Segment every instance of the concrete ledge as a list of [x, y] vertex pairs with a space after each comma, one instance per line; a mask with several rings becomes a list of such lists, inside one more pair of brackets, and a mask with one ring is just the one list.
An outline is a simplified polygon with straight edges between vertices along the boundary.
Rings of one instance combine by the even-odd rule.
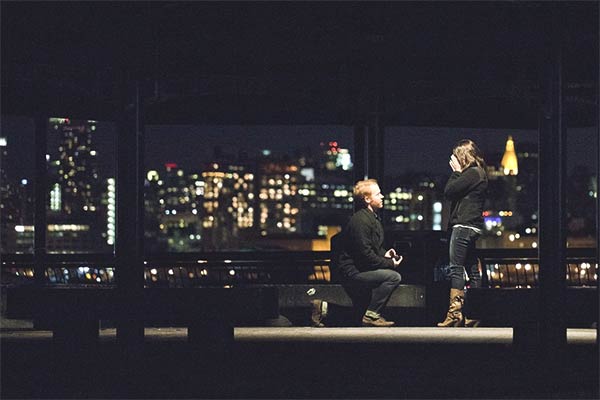
[[[352, 301], [341, 284], [330, 283], [332, 284], [282, 284], [272, 285], [277, 287], [279, 294], [279, 308], [288, 308], [309, 306], [312, 300], [317, 299], [326, 301], [329, 303], [341, 306], [348, 307], [352, 307]], [[424, 308], [426, 305], [426, 290], [424, 285], [401, 284], [392, 294], [387, 304], [388, 307]]]
[[[453, 328], [419, 327], [367, 328], [321, 328], [299, 327], [282, 328], [260, 327], [236, 327], [234, 331], [235, 342], [242, 343], [269, 343], [277, 342], [298, 343], [303, 342], [326, 343], [367, 343], [371, 344], [398, 343], [445, 344], [501, 344], [512, 345], [513, 335], [513, 328]], [[145, 328], [145, 340], [149, 342], [160, 341], [187, 341], [187, 328]], [[8, 341], [21, 341], [52, 340], [52, 331], [7, 331], [0, 332], [0, 339]], [[596, 329], [584, 329], [568, 328], [567, 333], [567, 341], [569, 345], [596, 345], [597, 333]], [[111, 341], [116, 340], [116, 329], [101, 329], [100, 334], [100, 341]]]
[[[511, 345], [513, 338], [513, 328], [448, 328], [426, 327], [358, 328], [349, 327], [339, 328], [235, 328], [235, 342], [268, 342], [272, 341], [289, 342], [321, 342], [354, 343], [408, 343], [453, 344], [467, 343], [474, 344], [504, 344]], [[591, 345], [596, 344], [596, 329], [568, 329], [567, 334], [568, 343], [572, 345]]]

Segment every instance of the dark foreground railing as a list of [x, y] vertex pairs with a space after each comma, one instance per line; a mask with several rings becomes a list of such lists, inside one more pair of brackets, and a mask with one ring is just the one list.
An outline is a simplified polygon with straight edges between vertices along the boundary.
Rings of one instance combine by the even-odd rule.
[[[145, 262], [144, 275], [146, 287], [190, 287], [269, 283], [273, 284], [314, 283], [327, 283], [332, 279], [329, 268], [331, 252], [293, 252], [289, 251], [265, 252], [184, 253], [164, 254], [148, 257]], [[113, 254], [53, 254], [48, 256], [45, 271], [45, 281], [50, 284], [115, 284], [115, 260]], [[2, 262], [2, 284], [16, 285], [32, 282], [34, 277], [33, 260], [32, 255], [5, 255]]]

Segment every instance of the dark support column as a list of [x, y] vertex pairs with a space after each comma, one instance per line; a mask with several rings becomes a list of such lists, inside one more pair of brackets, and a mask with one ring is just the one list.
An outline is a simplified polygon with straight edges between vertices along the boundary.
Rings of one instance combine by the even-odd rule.
[[559, 5], [554, 8], [547, 24], [551, 29], [545, 49], [545, 60], [542, 87], [543, 101], [539, 140], [539, 254], [540, 270], [539, 274], [540, 296], [539, 324], [540, 334], [540, 361], [542, 369], [553, 376], [545, 376], [545, 379], [552, 379], [547, 386], [548, 390], [553, 393], [553, 384], [560, 384], [563, 355], [566, 349], [565, 301], [566, 297], [566, 238], [565, 219], [566, 135], [565, 122], [563, 118], [562, 87], [562, 21]]
[[365, 128], [364, 124], [360, 123], [355, 123], [354, 128], [354, 157], [353, 164], [354, 176], [354, 182], [364, 179], [366, 175], [367, 169], [365, 164], [366, 162], [365, 154], [366, 146], [366, 135]]
[[[598, 262], [598, 266], [600, 266], [600, 111], [596, 109], [597, 116], [596, 135], [597, 140], [596, 145], [597, 145], [596, 176], [596, 200], [597, 204], [596, 209], [596, 259]], [[597, 339], [597, 345], [600, 346], [600, 312], [596, 319]], [[600, 104], [600, 78], [596, 88], [596, 104]], [[596, 48], [597, 56], [598, 65], [600, 65], [600, 49]], [[600, 304], [600, 285], [597, 284], [598, 304]], [[597, 12], [598, 16], [598, 23], [600, 27], [600, 10]]]
[[47, 163], [46, 159], [47, 147], [47, 137], [48, 115], [37, 114], [35, 118], [35, 158], [34, 199], [35, 203], [34, 214], [34, 280], [36, 285], [41, 286], [45, 281], [46, 242], [47, 224], [46, 212], [47, 196]]
[[[144, 128], [142, 102], [140, 98], [138, 83], [129, 93], [125, 89], [122, 114], [118, 126], [117, 157], [116, 203], [117, 209], [116, 256], [116, 283], [120, 301], [127, 304], [116, 304], [122, 310], [136, 310], [136, 306], [141, 300], [144, 283], [143, 246], [143, 219], [144, 215], [143, 192], [143, 134]], [[143, 341], [144, 329], [140, 317], [133, 312], [129, 314], [123, 314], [117, 324], [117, 339], [124, 343], [138, 343]]]

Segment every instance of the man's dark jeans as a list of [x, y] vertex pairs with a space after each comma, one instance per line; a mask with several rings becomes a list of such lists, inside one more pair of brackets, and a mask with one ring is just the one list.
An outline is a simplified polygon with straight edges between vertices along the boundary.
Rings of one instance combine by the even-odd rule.
[[387, 303], [393, 292], [399, 285], [401, 281], [401, 275], [394, 270], [388, 269], [377, 269], [377, 270], [361, 272], [345, 280], [344, 286], [353, 302], [354, 306], [361, 315], [364, 314], [365, 309], [379, 314]]
[[472, 229], [464, 227], [453, 227], [449, 247], [449, 275], [452, 288], [463, 290], [465, 286], [465, 270], [469, 277], [470, 287], [475, 288], [481, 286], [481, 275], [478, 268], [477, 258], [475, 252], [475, 244], [480, 235]]

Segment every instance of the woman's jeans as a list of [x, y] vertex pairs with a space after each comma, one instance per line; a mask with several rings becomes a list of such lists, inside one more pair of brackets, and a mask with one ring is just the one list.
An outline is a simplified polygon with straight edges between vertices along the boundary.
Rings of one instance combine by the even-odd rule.
[[464, 227], [453, 227], [449, 247], [449, 275], [451, 283], [451, 288], [456, 289], [464, 290], [465, 284], [465, 270], [469, 277], [470, 287], [475, 288], [481, 287], [481, 275], [478, 266], [478, 261], [475, 252], [475, 244], [480, 235], [472, 229]]
[[394, 270], [388, 269], [377, 269], [377, 270], [361, 272], [351, 277], [350, 282], [351, 285], [371, 289], [370, 301], [367, 310], [380, 314], [380, 312], [387, 303], [393, 292], [399, 285], [401, 281], [401, 275]]

